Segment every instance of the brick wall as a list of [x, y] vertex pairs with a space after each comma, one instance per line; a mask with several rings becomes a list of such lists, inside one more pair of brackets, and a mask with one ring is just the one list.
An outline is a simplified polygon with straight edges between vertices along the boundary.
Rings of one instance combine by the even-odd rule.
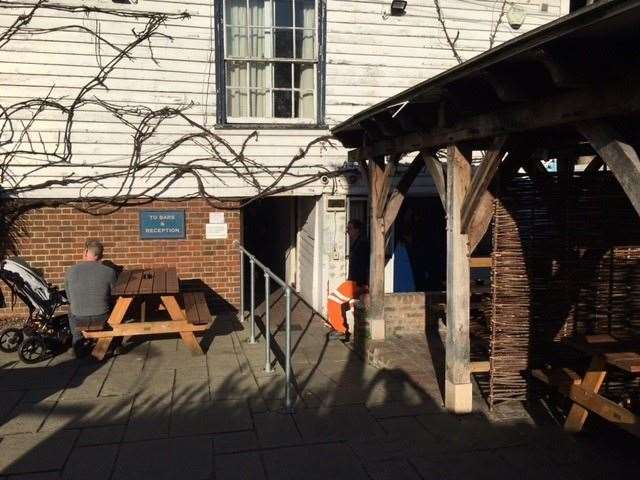
[[408, 293], [391, 293], [385, 295], [384, 317], [385, 323], [386, 335], [419, 334], [424, 333], [426, 328], [427, 322], [430, 317], [431, 305], [435, 302], [441, 301], [442, 294], [438, 292], [412, 292]]
[[[202, 200], [190, 200], [183, 202], [154, 202], [143, 207], [130, 207], [109, 215], [96, 217], [68, 208], [44, 208], [25, 215], [24, 222], [27, 235], [19, 239], [19, 253], [35, 268], [42, 269], [45, 279], [52, 284], [61, 286], [67, 268], [81, 259], [85, 240], [89, 238], [98, 238], [105, 244], [105, 259], [128, 268], [148, 268], [158, 266], [175, 266], [181, 279], [201, 279], [210, 289], [210, 298], [215, 309], [236, 309], [239, 303], [239, 282], [238, 255], [232, 244], [234, 240], [240, 240], [240, 211], [224, 211], [225, 219], [228, 225], [229, 238], [222, 240], [204, 240], [205, 225], [214, 209]], [[181, 240], [141, 240], [139, 232], [139, 212], [143, 209], [185, 210], [186, 238]], [[9, 308], [0, 309], [0, 316], [14, 315]], [[3, 291], [8, 302], [9, 296], [3, 284]]]

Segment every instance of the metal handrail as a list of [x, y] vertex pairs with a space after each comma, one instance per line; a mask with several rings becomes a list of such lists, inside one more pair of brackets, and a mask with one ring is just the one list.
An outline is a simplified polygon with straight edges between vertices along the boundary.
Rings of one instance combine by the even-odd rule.
[[291, 358], [291, 295], [292, 287], [275, 274], [237, 241], [232, 244], [240, 251], [240, 321], [245, 322], [244, 309], [245, 305], [244, 290], [244, 256], [249, 257], [250, 267], [250, 331], [249, 344], [255, 344], [255, 268], [256, 264], [263, 272], [265, 280], [265, 372], [272, 373], [270, 351], [271, 342], [270, 329], [270, 281], [273, 281], [285, 289], [286, 314], [285, 321], [285, 411], [289, 413], [293, 412], [293, 402], [291, 396], [292, 391]]

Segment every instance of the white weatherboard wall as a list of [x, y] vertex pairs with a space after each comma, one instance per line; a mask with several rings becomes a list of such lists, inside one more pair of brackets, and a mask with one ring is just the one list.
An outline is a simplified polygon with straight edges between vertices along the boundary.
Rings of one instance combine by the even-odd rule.
[[[363, 1], [327, 0], [326, 77], [326, 122], [330, 126], [385, 98], [453, 66], [455, 62], [439, 25], [433, 0], [409, 1], [406, 16], [387, 17], [390, 1]], [[237, 150], [252, 130], [223, 128], [215, 125], [214, 3], [202, 0], [170, 1], [141, 0], [135, 5], [119, 5], [106, 0], [59, 0], [64, 5], [99, 5], [106, 8], [176, 13], [188, 11], [190, 19], [170, 19], [159, 31], [173, 38], [155, 37], [152, 42], [153, 58], [146, 44], [135, 49], [133, 60], [124, 60], [109, 77], [104, 88], [95, 89], [91, 95], [124, 107], [135, 105], [150, 108], [190, 106], [187, 115], [214, 131]], [[19, 34], [0, 49], [0, 104], [5, 107], [17, 102], [39, 97], [66, 98], [66, 103], [113, 57], [114, 51], [85, 31], [76, 28], [47, 34]], [[133, 130], [96, 105], [87, 105], [80, 110], [75, 120], [72, 138], [74, 155], [71, 163], [34, 171], [43, 162], [37, 158], [17, 156], [11, 173], [17, 178], [28, 174], [27, 182], [36, 182], [71, 174], [95, 175], [120, 168], [128, 163], [131, 154]], [[488, 48], [489, 32], [497, 20], [502, 2], [485, 0], [439, 0], [449, 31], [459, 32], [458, 48], [462, 57], [468, 59]], [[256, 177], [264, 186], [308, 142], [329, 132], [326, 128], [312, 129], [261, 129], [257, 138], [248, 143], [245, 153], [260, 164], [270, 167], [270, 172], [255, 172]], [[145, 22], [99, 14], [73, 14], [41, 8], [27, 27], [35, 29], [78, 25], [98, 31], [108, 41], [122, 47], [133, 39], [132, 28], [141, 31]], [[505, 22], [499, 27], [496, 44], [560, 16], [561, 0], [521, 2], [528, 12], [524, 26], [515, 32]], [[60, 114], [43, 112], [30, 128], [31, 139], [40, 151], [53, 152], [65, 125]], [[320, 167], [335, 169], [346, 161], [345, 149], [314, 147], [306, 158], [295, 165], [292, 171], [299, 175], [317, 172]], [[194, 128], [178, 118], [165, 122], [145, 145], [144, 154], [157, 152]], [[256, 191], [229, 170], [219, 172], [219, 179], [210, 178], [206, 186], [212, 194], [231, 197], [250, 195]], [[81, 192], [74, 188], [57, 187], [35, 193], [46, 198], [112, 194], [119, 182], [112, 181]], [[208, 156], [208, 149], [190, 142], [176, 150], [167, 159], [180, 163]], [[297, 195], [345, 192], [346, 182], [336, 181], [327, 185], [317, 182], [296, 190]], [[0, 8], [0, 29], [7, 29], [27, 8]], [[175, 184], [165, 195], [176, 197], [194, 192], [195, 181], [188, 177]], [[164, 174], [161, 168], [148, 179], [139, 178], [132, 188], [136, 191]], [[31, 116], [24, 111], [18, 119], [28, 123]], [[285, 178], [284, 183], [294, 182], [294, 178]]]

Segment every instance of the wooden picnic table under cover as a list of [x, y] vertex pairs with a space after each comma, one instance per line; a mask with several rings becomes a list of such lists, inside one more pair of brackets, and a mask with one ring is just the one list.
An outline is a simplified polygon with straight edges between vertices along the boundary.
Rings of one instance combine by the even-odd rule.
[[577, 350], [592, 356], [587, 370], [582, 377], [572, 370], [566, 368], [551, 370], [536, 370], [532, 372], [533, 376], [546, 383], [558, 387], [561, 393], [565, 394], [574, 402], [565, 421], [565, 429], [572, 432], [580, 432], [590, 411], [595, 413], [624, 429], [636, 436], [640, 437], [640, 417], [632, 412], [599, 394], [600, 389], [607, 375], [607, 366], [617, 368], [634, 375], [640, 374], [640, 339], [634, 338], [619, 339], [611, 335], [605, 334], [583, 336], [567, 339], [566, 343]]
[[[183, 341], [194, 355], [203, 353], [194, 335], [194, 331], [203, 331], [207, 329], [210, 317], [203, 294], [183, 293], [186, 312], [181, 309], [177, 297], [181, 295], [179, 278], [174, 267], [142, 270], [125, 270], [120, 273], [112, 290], [112, 295], [117, 297], [115, 305], [107, 322], [110, 329], [99, 331], [83, 331], [84, 338], [95, 338], [99, 340], [93, 350], [93, 356], [99, 360], [103, 359], [114, 337], [141, 335], [154, 335], [170, 333], [179, 333]], [[126, 314], [135, 299], [140, 297], [144, 300], [151, 296], [159, 297], [170, 317], [171, 321], [162, 321], [123, 323]]]

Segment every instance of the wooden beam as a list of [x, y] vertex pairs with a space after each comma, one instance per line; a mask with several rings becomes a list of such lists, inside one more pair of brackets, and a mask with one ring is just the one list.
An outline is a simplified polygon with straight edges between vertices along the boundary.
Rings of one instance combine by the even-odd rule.
[[446, 176], [444, 166], [435, 156], [423, 150], [422, 154], [426, 168], [430, 175], [434, 183], [444, 209], [446, 210]]
[[589, 173], [598, 171], [604, 164], [603, 160], [598, 156], [594, 156], [594, 157], [587, 165], [584, 170], [585, 173]]
[[504, 154], [504, 147], [507, 137], [497, 137], [494, 141], [491, 149], [487, 151], [483, 160], [474, 174], [469, 190], [466, 195], [462, 207], [462, 221], [461, 228], [463, 233], [468, 233], [468, 229], [475, 211], [479, 204], [483, 195], [486, 191], [494, 177], [497, 171]]
[[472, 387], [470, 375], [470, 334], [469, 327], [470, 305], [470, 264], [468, 254], [468, 236], [462, 232], [461, 225], [462, 204], [470, 184], [471, 174], [471, 151], [463, 151], [457, 146], [453, 145], [448, 148], [447, 163], [447, 271], [446, 279], [447, 313], [445, 396], [445, 408], [456, 413], [469, 413], [472, 409]]
[[469, 250], [470, 255], [474, 252], [477, 246], [484, 236], [487, 231], [494, 213], [494, 199], [495, 201], [498, 182], [504, 185], [510, 181], [517, 172], [523, 163], [531, 154], [531, 149], [526, 146], [520, 146], [509, 153], [499, 166], [498, 172], [489, 188], [484, 191], [473, 214], [468, 228]]
[[492, 258], [490, 257], [471, 257], [470, 260], [470, 268], [491, 268], [492, 266]]
[[449, 144], [490, 138], [511, 133], [525, 132], [555, 126], [573, 124], [578, 122], [616, 115], [626, 115], [640, 112], [640, 72], [635, 71], [622, 79], [607, 85], [598, 85], [553, 95], [536, 101], [513, 105], [488, 113], [464, 118], [447, 126], [436, 127], [428, 131], [399, 136], [391, 140], [378, 141], [368, 146], [367, 155], [381, 155], [439, 148]]
[[500, 101], [507, 102], [519, 102], [529, 99], [529, 94], [525, 91], [509, 77], [492, 71], [483, 71], [480, 75], [491, 87]]
[[121, 324], [115, 325], [112, 330], [104, 331], [84, 331], [82, 335], [86, 338], [111, 338], [121, 336], [125, 336], [148, 335], [170, 333], [190, 332], [207, 330], [210, 327], [206, 324], [197, 325], [189, 323], [185, 321], [154, 321], [152, 322], [140, 322]]
[[571, 72], [562, 64], [555, 60], [549, 52], [543, 49], [537, 49], [528, 53], [528, 55], [531, 59], [540, 63], [544, 66], [555, 85], [560, 88], [576, 88], [586, 83], [579, 76]]
[[[606, 363], [602, 357], [594, 355], [591, 360], [589, 367], [582, 380], [581, 387], [594, 393], [598, 392], [606, 376]], [[571, 408], [565, 422], [564, 426], [565, 430], [576, 433], [581, 430], [588, 415], [588, 410], [575, 402]]]
[[470, 362], [470, 373], [486, 373], [490, 371], [490, 361], [473, 361], [475, 362]]
[[413, 160], [409, 167], [404, 173], [397, 186], [389, 197], [388, 202], [386, 203], [383, 215], [384, 221], [384, 227], [387, 233], [395, 221], [395, 220], [403, 202], [410, 188], [423, 166], [423, 161], [422, 154], [418, 154]]
[[383, 340], [385, 336], [385, 327], [383, 314], [384, 300], [385, 239], [385, 226], [383, 216], [378, 213], [379, 198], [382, 192], [382, 186], [384, 178], [384, 157], [371, 158], [369, 163], [370, 189], [370, 264], [369, 289], [369, 304], [367, 308], [367, 320], [369, 324], [371, 338], [375, 340]]
[[385, 166], [382, 182], [382, 190], [378, 198], [377, 213], [381, 217], [384, 213], [390, 190], [393, 177], [395, 174], [398, 163], [402, 155], [391, 155]]
[[605, 122], [587, 122], [578, 124], [577, 129], [591, 144], [619, 182], [638, 214], [640, 215], [640, 160], [635, 149], [623, 140], [618, 132]]

